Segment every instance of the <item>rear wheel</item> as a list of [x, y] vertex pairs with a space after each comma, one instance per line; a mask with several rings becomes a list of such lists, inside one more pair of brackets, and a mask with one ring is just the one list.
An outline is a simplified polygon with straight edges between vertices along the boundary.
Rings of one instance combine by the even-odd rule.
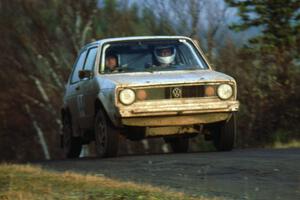
[[173, 152], [178, 153], [184, 153], [188, 151], [189, 143], [189, 138], [181, 137], [177, 137], [175, 138], [165, 138], [165, 141], [170, 144], [171, 148], [172, 148]]
[[100, 109], [97, 114], [96, 116], [95, 125], [95, 135], [96, 151], [98, 156], [101, 157], [114, 157], [116, 156], [118, 151], [119, 137], [119, 131], [113, 126], [104, 112]]
[[73, 137], [72, 130], [72, 125], [70, 117], [66, 115], [63, 119], [63, 143], [64, 155], [68, 158], [78, 158], [80, 154], [82, 147], [82, 143], [80, 138], [78, 137]]
[[211, 129], [214, 145], [218, 151], [230, 151], [234, 148], [236, 133], [236, 118], [235, 114], [233, 114], [229, 121], [218, 124]]

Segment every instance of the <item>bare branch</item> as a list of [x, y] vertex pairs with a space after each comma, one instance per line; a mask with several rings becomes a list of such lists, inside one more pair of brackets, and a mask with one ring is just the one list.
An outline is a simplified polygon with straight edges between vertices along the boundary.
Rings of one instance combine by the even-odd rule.
[[33, 126], [36, 131], [37, 135], [38, 135], [39, 141], [42, 147], [45, 159], [49, 160], [50, 158], [50, 156], [47, 144], [45, 139], [44, 134], [42, 130], [39, 126], [36, 120], [34, 115], [31, 111], [30, 106], [28, 104], [24, 104], [26, 105], [24, 106], [27, 113], [31, 119], [32, 123]]

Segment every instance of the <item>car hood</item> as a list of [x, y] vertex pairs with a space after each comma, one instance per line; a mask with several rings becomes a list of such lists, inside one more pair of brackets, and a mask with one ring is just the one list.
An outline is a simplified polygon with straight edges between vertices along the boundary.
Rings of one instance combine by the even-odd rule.
[[146, 72], [128, 73], [116, 74], [102, 75], [101, 77], [103, 78], [101, 82], [103, 81], [107, 84], [111, 86], [113, 85], [121, 87], [134, 86], [157, 85], [164, 84], [193, 83], [204, 82], [227, 81], [233, 81], [235, 80], [231, 77], [222, 73], [211, 70], [195, 70], [191, 71], [187, 71], [157, 72]]

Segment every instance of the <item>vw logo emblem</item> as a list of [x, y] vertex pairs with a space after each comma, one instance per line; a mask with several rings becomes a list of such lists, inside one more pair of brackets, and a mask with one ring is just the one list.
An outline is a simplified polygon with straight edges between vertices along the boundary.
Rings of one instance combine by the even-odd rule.
[[172, 92], [172, 96], [175, 98], [179, 98], [182, 97], [182, 90], [179, 88], [173, 88]]

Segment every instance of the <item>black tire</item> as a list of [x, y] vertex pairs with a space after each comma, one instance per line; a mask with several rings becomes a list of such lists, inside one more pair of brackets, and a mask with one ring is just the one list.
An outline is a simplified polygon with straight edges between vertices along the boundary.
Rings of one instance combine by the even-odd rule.
[[170, 144], [171, 148], [172, 148], [173, 152], [178, 153], [186, 153], [188, 151], [189, 145], [189, 138], [181, 137], [177, 137], [175, 138], [166, 138], [165, 141]]
[[234, 148], [236, 135], [236, 118], [235, 114], [233, 114], [229, 121], [220, 123], [212, 128], [212, 133], [214, 145], [218, 151], [230, 151]]
[[67, 114], [63, 119], [63, 144], [64, 154], [66, 158], [78, 158], [80, 154], [82, 147], [82, 142], [80, 138], [78, 137], [73, 137], [73, 135], [71, 119]]
[[113, 157], [117, 156], [119, 143], [119, 131], [113, 126], [104, 112], [100, 109], [97, 114], [96, 116], [95, 123], [95, 137], [96, 151], [98, 156], [101, 157]]

